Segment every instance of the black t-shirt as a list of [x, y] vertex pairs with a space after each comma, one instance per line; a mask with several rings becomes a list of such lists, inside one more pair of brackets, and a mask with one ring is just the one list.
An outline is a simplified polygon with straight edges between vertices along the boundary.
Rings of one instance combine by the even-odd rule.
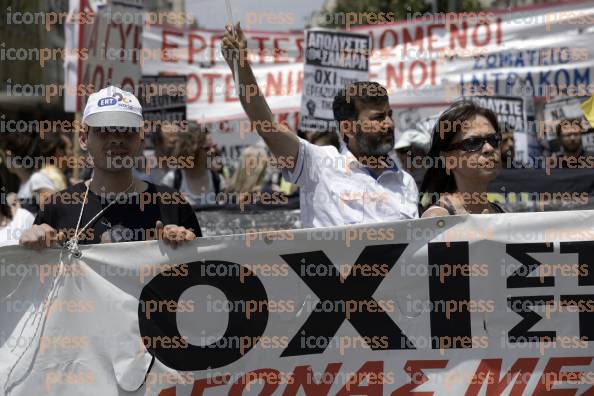
[[[193, 230], [197, 237], [202, 236], [199, 224], [192, 208], [184, 199], [182, 194], [170, 188], [147, 183], [148, 187], [145, 191], [139, 194], [122, 194], [116, 199], [117, 195], [113, 194], [106, 197], [99, 196], [89, 190], [87, 199], [80, 224], [79, 231], [104, 208], [106, 208], [113, 200], [117, 200], [91, 224], [82, 233], [79, 238], [79, 244], [93, 244], [106, 242], [142, 241], [156, 238], [155, 225], [158, 220], [162, 221], [164, 225], [173, 224]], [[51, 202], [43, 204], [35, 220], [35, 224], [47, 224], [59, 231], [64, 231], [68, 239], [73, 238], [85, 195], [86, 187], [84, 183], [80, 183], [52, 195]]]

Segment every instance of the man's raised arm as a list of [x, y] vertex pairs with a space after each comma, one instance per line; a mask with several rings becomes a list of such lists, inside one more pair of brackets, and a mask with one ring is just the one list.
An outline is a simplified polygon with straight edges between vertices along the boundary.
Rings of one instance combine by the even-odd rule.
[[[247, 59], [247, 42], [238, 22], [233, 33], [232, 25], [227, 25], [224, 37], [222, 41], [222, 53], [233, 73], [234, 79], [238, 77], [240, 86], [240, 100], [244, 110], [249, 117], [251, 127], [256, 129], [275, 157], [290, 158], [294, 161], [288, 161], [287, 164], [295, 164], [299, 150], [299, 140], [296, 134], [283, 124], [275, 122], [271, 111], [265, 98], [259, 88], [251, 67]], [[238, 76], [234, 74], [234, 62], [237, 62]], [[293, 169], [287, 167], [289, 171]]]

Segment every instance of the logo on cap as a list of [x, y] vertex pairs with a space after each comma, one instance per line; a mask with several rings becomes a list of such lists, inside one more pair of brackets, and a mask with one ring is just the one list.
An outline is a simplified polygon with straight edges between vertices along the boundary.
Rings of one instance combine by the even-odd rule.
[[105, 98], [101, 98], [98, 102], [98, 106], [100, 107], [111, 106], [117, 104], [117, 99], [113, 97], [107, 97]]
[[131, 100], [120, 93], [118, 92], [113, 95], [117, 100], [117, 102], [122, 102], [127, 103], [131, 102]]

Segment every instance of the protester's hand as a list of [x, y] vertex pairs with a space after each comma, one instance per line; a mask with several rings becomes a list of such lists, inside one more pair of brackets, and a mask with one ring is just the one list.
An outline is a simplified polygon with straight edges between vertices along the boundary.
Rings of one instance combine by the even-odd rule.
[[163, 240], [163, 241], [174, 249], [180, 244], [196, 239], [196, 235], [192, 231], [185, 228], [185, 227], [174, 225], [170, 225], [164, 226], [161, 221], [157, 221], [156, 226], [156, 231], [159, 239]]
[[47, 224], [42, 224], [40, 225], [34, 225], [28, 230], [22, 234], [19, 240], [19, 244], [26, 248], [30, 249], [39, 250], [51, 247], [54, 242], [64, 243], [66, 239], [66, 236], [64, 232], [59, 232]]
[[235, 60], [239, 60], [239, 66], [243, 66], [247, 58], [247, 41], [241, 29], [239, 21], [235, 27], [235, 31], [233, 30], [232, 25], [228, 24], [225, 29], [225, 33], [221, 43], [221, 47], [222, 55], [231, 68]]

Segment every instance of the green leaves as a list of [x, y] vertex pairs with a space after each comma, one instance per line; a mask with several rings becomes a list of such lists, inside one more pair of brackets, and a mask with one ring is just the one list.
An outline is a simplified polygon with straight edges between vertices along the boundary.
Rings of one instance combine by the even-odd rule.
[[[374, 24], [379, 24], [378, 19], [386, 19], [390, 22], [402, 20], [411, 20], [426, 13], [432, 13], [431, 1], [419, 0], [336, 0], [333, 7], [319, 11], [316, 21], [321, 26], [331, 28], [346, 28], [352, 26]], [[478, 0], [454, 0], [455, 5], [461, 12], [480, 11], [481, 7]], [[437, 10], [439, 13], [455, 11], [448, 9], [451, 0], [437, 0]], [[383, 17], [377, 18], [381, 13]], [[356, 18], [351, 17], [356, 13]]]

